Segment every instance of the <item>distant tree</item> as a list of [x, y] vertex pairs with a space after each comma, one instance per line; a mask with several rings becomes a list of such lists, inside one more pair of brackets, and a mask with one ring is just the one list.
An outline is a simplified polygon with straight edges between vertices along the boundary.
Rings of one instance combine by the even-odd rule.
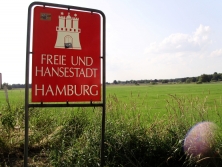
[[186, 81], [186, 83], [191, 83], [192, 82], [192, 78], [187, 78]]
[[222, 79], [222, 74], [218, 74], [218, 80], [221, 81]]
[[213, 76], [214, 75], [210, 74], [206, 76], [208, 76], [208, 82], [210, 82], [212, 80]]
[[7, 89], [10, 90], [12, 89], [12, 85], [10, 85], [7, 83], [3, 83], [3, 88], [6, 86]]
[[168, 83], [168, 81], [169, 80], [166, 79], [162, 80], [162, 83]]
[[8, 87], [8, 83], [5, 83], [5, 81], [2, 85], [4, 89], [5, 86]]
[[141, 79], [142, 80], [138, 80], [137, 83], [145, 83], [145, 81]]
[[12, 89], [12, 85], [8, 85], [7, 89], [10, 90]]
[[[12, 84], [12, 86], [11, 84], [12, 88], [25, 88], [25, 84]], [[31, 84], [29, 84], [29, 89], [31, 86]]]
[[199, 82], [209, 82], [210, 80], [209, 76], [205, 74], [202, 74], [199, 78]]
[[181, 82], [185, 82], [187, 78], [181, 78]]
[[211, 81], [218, 81], [219, 77], [220, 76], [216, 73], [218, 72], [214, 72], [213, 76], [212, 77]]
[[170, 79], [169, 82], [176, 82], [176, 79]]
[[115, 80], [114, 79], [113, 84], [117, 84], [119, 83]]
[[196, 82], [197, 80], [197, 78], [196, 77], [192, 77], [191, 82]]
[[[148, 83], [155, 84], [163, 82], [161, 83], [167, 83], [171, 82], [172, 83], [176, 82], [178, 83], [182, 83], [187, 82], [185, 83], [195, 82], [199, 84], [204, 82], [217, 81], [222, 81], [222, 73], [213, 72], [215, 73], [211, 74], [203, 74], [199, 76], [193, 77], [178, 78], [172, 79], [157, 79], [151, 80], [153, 79], [146, 80], [148, 79], [134, 80], [128, 80], [124, 81], [116, 80], [113, 81], [113, 84], [137, 84]], [[14, 84], [13, 83], [12, 88], [21, 88], [26, 86], [21, 84], [19, 84]], [[31, 87], [31, 84], [28, 86]]]

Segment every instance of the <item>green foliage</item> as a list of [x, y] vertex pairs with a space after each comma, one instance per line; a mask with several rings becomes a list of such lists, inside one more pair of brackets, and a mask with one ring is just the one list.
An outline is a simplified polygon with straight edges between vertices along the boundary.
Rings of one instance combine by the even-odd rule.
[[6, 87], [9, 91], [10, 90], [12, 89], [12, 85], [11, 85], [7, 83], [3, 83], [2, 86], [3, 89], [6, 85]]
[[51, 163], [54, 166], [71, 166], [74, 164], [78, 164], [82, 155], [80, 151], [82, 148], [80, 144], [78, 143], [82, 141], [78, 141], [81, 137], [88, 123], [87, 117], [86, 117], [81, 114], [76, 116], [69, 118], [59, 130], [59, 132], [55, 135], [54, 135], [52, 140], [50, 143], [50, 148], [52, 151], [48, 154], [50, 155]]
[[186, 81], [186, 83], [191, 83], [192, 82], [192, 78], [187, 78]]
[[154, 82], [150, 82], [151, 85], [156, 85], [158, 83]]
[[212, 75], [203, 74], [199, 77], [199, 81], [202, 82], [210, 82], [212, 78]]
[[149, 80], [146, 79], [142, 80], [141, 80], [119, 81], [114, 80], [113, 83], [113, 84], [117, 84], [121, 83], [128, 84], [136, 83], [141, 84], [145, 84], [154, 82], [159, 83], [167, 83], [165, 82], [170, 83], [182, 83], [187, 82], [187, 79], [190, 79], [190, 82], [197, 82], [199, 80], [201, 82], [210, 82], [211, 80], [216, 81], [214, 82], [221, 81], [222, 79], [222, 73], [213, 72], [215, 73], [211, 74], [203, 74], [200, 76], [193, 77], [189, 78], [188, 77], [182, 78], [168, 79], [162, 80], [163, 79], [156, 80], [158, 79], [151, 80], [153, 79]]
[[113, 84], [117, 84], [119, 83], [115, 80], [114, 79]]
[[23, 142], [24, 141], [20, 138], [21, 134], [20, 131], [20, 127], [19, 122], [23, 121], [22, 120], [21, 117], [24, 110], [22, 108], [24, 107], [19, 104], [16, 107], [15, 105], [11, 106], [7, 103], [4, 106], [3, 104], [1, 108], [0, 109], [0, 128], [1, 132], [0, 141], [0, 160], [2, 157], [1, 158], [2, 153], [3, 153], [7, 155], [8, 154], [15, 151]]
[[166, 79], [161, 81], [163, 82], [161, 83], [166, 83], [170, 82]]
[[14, 115], [13, 113], [9, 111], [10, 112], [6, 112], [6, 114], [4, 114], [1, 118], [1, 123], [3, 127], [4, 129], [5, 127], [6, 132], [10, 135], [8, 136], [10, 139], [11, 130], [13, 130], [15, 125], [15, 120]]
[[200, 81], [196, 82], [196, 84], [203, 84], [201, 83], [203, 82]]

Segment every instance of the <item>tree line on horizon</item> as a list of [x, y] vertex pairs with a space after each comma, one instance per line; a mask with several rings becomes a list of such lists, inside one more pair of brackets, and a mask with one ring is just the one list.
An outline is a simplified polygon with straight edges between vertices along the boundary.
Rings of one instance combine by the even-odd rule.
[[[4, 84], [0, 85], [0, 89], [4, 89], [5, 85], [7, 89], [10, 90], [14, 88], [25, 88], [25, 84], [14, 84], [2, 83]], [[33, 85], [29, 84], [29, 88], [31, 88], [31, 86]]]
[[132, 80], [121, 81], [119, 80], [115, 80], [111, 83], [106, 82], [108, 83], [106, 84], [140, 84], [149, 83], [153, 84], [162, 83], [200, 83], [215, 82], [222, 81], [222, 73], [213, 72], [215, 73], [211, 74], [203, 74], [199, 76], [195, 77], [186, 77], [182, 78], [168, 79], [150, 79]]
[[[195, 77], [186, 77], [182, 78], [168, 79], [154, 79], [129, 80], [123, 81], [117, 80], [119, 81], [115, 80], [112, 83], [106, 82], [106, 84], [137, 84], [135, 85], [141, 84], [145, 84], [149, 83], [153, 84], [162, 83], [198, 83], [215, 82], [222, 81], [222, 73], [219, 73], [215, 72], [212, 74], [203, 74], [199, 76]], [[14, 84], [2, 83], [4, 84], [0, 85], [0, 89], [3, 89], [5, 85], [9, 90], [15, 88], [25, 88], [25, 84]], [[32, 86], [32, 84], [29, 84], [29, 88], [33, 87]]]

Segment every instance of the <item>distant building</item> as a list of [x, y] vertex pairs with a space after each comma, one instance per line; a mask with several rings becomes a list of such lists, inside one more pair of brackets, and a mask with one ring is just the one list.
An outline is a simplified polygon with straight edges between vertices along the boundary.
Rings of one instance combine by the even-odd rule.
[[2, 89], [2, 73], [0, 73], [0, 89]]

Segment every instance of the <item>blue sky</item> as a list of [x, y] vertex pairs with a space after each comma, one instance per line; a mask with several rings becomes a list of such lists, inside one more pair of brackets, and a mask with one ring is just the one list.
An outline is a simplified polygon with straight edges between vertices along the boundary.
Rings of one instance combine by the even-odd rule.
[[[104, 12], [106, 16], [106, 58], [106, 77], [108, 82], [113, 82], [113, 80], [150, 79], [169, 79], [174, 78], [198, 76], [202, 74], [211, 74], [215, 72], [222, 72], [221, 64], [222, 60], [222, 1], [218, 0], [213, 1], [205, 0], [163, 0], [136, 0], [78, 0], [48, 0], [47, 2], [98, 9]], [[0, 54], [0, 72], [3, 76], [3, 82], [14, 83], [25, 83], [25, 68], [27, 19], [28, 7], [32, 1], [20, 1], [12, 0], [10, 1], [0, 1], [1, 24], [0, 35]]]

